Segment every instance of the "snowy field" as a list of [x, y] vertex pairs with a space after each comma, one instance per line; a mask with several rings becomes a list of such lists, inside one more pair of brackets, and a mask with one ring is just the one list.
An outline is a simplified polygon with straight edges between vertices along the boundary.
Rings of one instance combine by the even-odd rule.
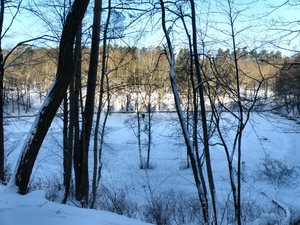
[[[99, 192], [99, 196], [107, 190], [111, 194], [121, 195], [129, 205], [125, 214], [137, 218], [145, 218], [145, 214], [134, 211], [130, 212], [129, 208], [143, 208], [154, 199], [172, 200], [179, 203], [184, 199], [188, 202], [196, 201], [196, 191], [191, 170], [185, 168], [186, 162], [186, 153], [180, 135], [180, 131], [175, 122], [176, 114], [166, 113], [159, 113], [154, 116], [152, 151], [150, 162], [153, 168], [149, 170], [139, 170], [139, 160], [137, 140], [132, 130], [124, 121], [134, 119], [131, 114], [113, 114], [108, 118], [106, 141], [103, 158], [103, 171], [101, 181], [102, 186]], [[259, 114], [253, 113], [243, 135], [242, 159], [243, 163], [243, 204], [246, 220], [259, 224], [259, 218], [268, 217], [281, 217], [282, 212], [275, 207], [274, 201], [283, 204], [288, 207], [295, 216], [300, 210], [300, 180], [299, 176], [300, 154], [300, 125], [295, 122], [273, 114]], [[43, 196], [43, 192], [36, 191], [24, 197], [1, 191], [0, 208], [0, 225], [70, 224], [74, 225], [113, 224], [143, 224], [107, 212], [91, 210], [80, 210], [76, 207], [64, 206], [47, 201]], [[62, 122], [60, 118], [56, 118], [43, 145], [34, 168], [31, 184], [34, 189], [44, 189], [47, 197], [59, 202], [59, 196], [55, 188], [62, 189]], [[230, 191], [225, 154], [221, 146], [215, 145], [211, 148], [213, 169], [219, 205], [219, 213], [227, 214], [231, 205], [227, 201]], [[19, 153], [34, 118], [24, 118], [22, 119], [7, 119], [5, 129], [7, 139], [5, 143], [8, 156], [8, 167], [14, 169]], [[267, 174], [265, 165], [273, 165], [274, 174]], [[98, 208], [109, 209], [100, 204], [106, 199], [101, 199]], [[90, 157], [90, 172], [92, 168], [92, 151]], [[35, 220], [31, 215], [39, 215]], [[77, 205], [73, 202], [69, 202], [70, 205]], [[198, 224], [194, 220], [191, 224]], [[226, 129], [230, 129], [229, 123]], [[232, 131], [228, 130], [229, 136]], [[232, 140], [228, 136], [228, 141]]]

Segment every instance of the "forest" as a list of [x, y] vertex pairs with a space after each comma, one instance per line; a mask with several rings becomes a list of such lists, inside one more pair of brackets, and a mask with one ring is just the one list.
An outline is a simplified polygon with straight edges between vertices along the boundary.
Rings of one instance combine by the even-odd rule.
[[292, 225], [300, 224], [300, 155], [297, 151], [299, 146], [300, 84], [299, 24], [297, 16], [300, 4], [297, 0], [274, 1], [196, 0], [165, 1], [161, 0], [93, 0], [1, 0], [0, 15], [0, 207], [0, 225], [10, 225], [61, 224], [83, 225], [106, 224], [155, 224], [159, 225], [230, 224], [283, 224]]

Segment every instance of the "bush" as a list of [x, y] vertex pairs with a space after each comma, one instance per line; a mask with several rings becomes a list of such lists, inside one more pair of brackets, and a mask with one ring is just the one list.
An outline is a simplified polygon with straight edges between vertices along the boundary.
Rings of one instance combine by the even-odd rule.
[[173, 191], [168, 192], [164, 192], [153, 194], [147, 194], [146, 198], [147, 200], [146, 204], [143, 208], [143, 214], [144, 218], [142, 219], [148, 222], [153, 223], [157, 225], [169, 225], [174, 224], [178, 225], [191, 224], [204, 224], [201, 215], [201, 211], [200, 204], [198, 199], [194, 197], [187, 197], [182, 193], [177, 194]]
[[119, 188], [115, 189], [111, 187], [109, 188], [102, 186], [99, 191], [99, 197], [97, 200], [98, 207], [103, 210], [105, 210], [116, 213], [120, 215], [125, 215], [132, 218], [137, 216], [137, 210], [138, 212], [137, 204], [132, 201], [129, 196], [130, 191], [128, 187]]
[[153, 223], [157, 225], [171, 225], [171, 221], [172, 213], [174, 209], [174, 202], [170, 202], [173, 200], [167, 196], [161, 196], [157, 197], [151, 196], [148, 200], [146, 205], [144, 207], [143, 214], [147, 222]]
[[298, 175], [297, 167], [287, 165], [282, 161], [276, 160], [278, 159], [271, 158], [269, 154], [268, 153], [262, 161], [262, 165], [259, 170], [259, 174], [272, 183], [277, 184], [275, 185], [284, 184], [291, 184], [294, 179], [295, 181]]
[[174, 220], [176, 225], [189, 224], [204, 224], [202, 216], [201, 218], [202, 212], [202, 211], [199, 200], [196, 196], [186, 198], [183, 194], [180, 194], [175, 197], [174, 201], [176, 202], [176, 207], [174, 211]]
[[45, 195], [46, 199], [50, 200], [50, 201], [62, 203], [61, 202], [64, 192], [64, 186], [62, 182], [62, 177], [58, 176], [60, 175], [55, 175], [53, 176], [46, 176], [43, 178], [35, 178], [32, 180], [31, 181], [29, 185], [29, 192], [36, 190], [45, 190]]
[[12, 166], [10, 162], [9, 164], [6, 160], [4, 167], [4, 182], [2, 183], [6, 184], [7, 184], [7, 183], [10, 179], [12, 175]]
[[150, 162], [148, 166], [147, 164], [144, 159], [143, 162], [140, 163], [139, 168], [143, 170], [148, 170], [146, 169], [151, 170], [152, 170], [156, 168], [156, 165], [155, 165], [151, 163]]
[[[62, 184], [60, 180], [53, 180], [48, 186], [47, 184], [46, 191], [46, 198], [51, 201], [56, 202], [61, 202], [62, 197], [65, 189], [63, 184]], [[71, 193], [72, 193], [71, 189], [70, 192]]]

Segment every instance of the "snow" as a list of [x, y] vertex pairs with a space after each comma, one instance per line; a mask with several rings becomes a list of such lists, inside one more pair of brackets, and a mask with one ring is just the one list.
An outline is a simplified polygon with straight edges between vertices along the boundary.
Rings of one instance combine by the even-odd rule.
[[55, 203], [48, 200], [44, 197], [45, 193], [42, 191], [34, 191], [24, 196], [8, 191], [4, 190], [4, 188], [0, 186], [0, 193], [1, 197], [0, 202], [0, 224], [4, 225], [77, 225], [145, 225], [147, 224], [136, 220], [104, 211], [88, 209], [84, 209]]
[[[122, 188], [126, 190], [126, 197], [140, 206], [147, 204], [151, 194], [162, 198], [171, 192], [188, 197], [196, 197], [196, 191], [191, 170], [182, 168], [186, 161], [186, 153], [175, 113], [158, 113], [154, 115], [153, 136], [153, 144], [150, 162], [154, 168], [150, 170], [140, 170], [137, 141], [131, 129], [124, 122], [129, 119], [134, 119], [134, 115], [113, 113], [108, 119], [106, 140], [103, 158], [103, 170], [101, 183], [110, 190], [117, 191]], [[272, 202], [273, 199], [283, 205], [290, 210], [292, 219], [296, 214], [299, 218], [300, 204], [299, 200], [300, 196], [299, 176], [300, 154], [299, 150], [300, 142], [300, 125], [291, 120], [269, 113], [252, 113], [250, 120], [244, 131], [242, 148], [243, 174], [242, 190], [243, 194], [243, 205], [250, 207], [247, 213], [248, 219], [255, 224], [261, 224], [265, 221], [278, 220], [278, 213], [284, 221], [288, 216]], [[143, 224], [105, 211], [87, 210], [51, 202], [45, 199], [45, 194], [40, 191], [34, 191], [25, 196], [1, 190], [0, 196], [0, 225], [23, 225], [48, 224], [82, 224], [86, 225], [101, 224]], [[38, 189], [46, 189], [49, 184], [62, 182], [62, 151], [60, 145], [62, 139], [61, 126], [61, 120], [57, 117], [53, 123], [43, 145], [34, 168], [31, 184]], [[33, 118], [27, 118], [22, 120], [11, 118], [5, 128], [8, 139], [6, 145], [7, 151], [11, 151], [7, 161], [13, 169], [18, 157]], [[220, 213], [230, 192], [225, 153], [221, 146], [216, 145], [211, 147], [212, 163], [220, 209]], [[290, 167], [294, 167], [299, 174], [292, 179], [286, 178], [283, 183], [276, 183], [259, 174], [266, 154]], [[228, 142], [230, 142], [231, 126], [227, 124], [229, 133]], [[90, 157], [90, 171], [92, 167], [92, 151]], [[255, 218], [258, 213], [261, 218]]]

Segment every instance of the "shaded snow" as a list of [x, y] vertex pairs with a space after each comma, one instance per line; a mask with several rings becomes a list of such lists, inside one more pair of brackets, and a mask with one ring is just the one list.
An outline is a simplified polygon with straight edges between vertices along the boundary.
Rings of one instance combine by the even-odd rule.
[[147, 224], [136, 220], [130, 219], [124, 216], [117, 215], [109, 212], [96, 210], [78, 208], [54, 203], [44, 198], [44, 192], [40, 191], [35, 191], [23, 196], [9, 191], [1, 190], [0, 188], [0, 224], [3, 225], [145, 225]]

